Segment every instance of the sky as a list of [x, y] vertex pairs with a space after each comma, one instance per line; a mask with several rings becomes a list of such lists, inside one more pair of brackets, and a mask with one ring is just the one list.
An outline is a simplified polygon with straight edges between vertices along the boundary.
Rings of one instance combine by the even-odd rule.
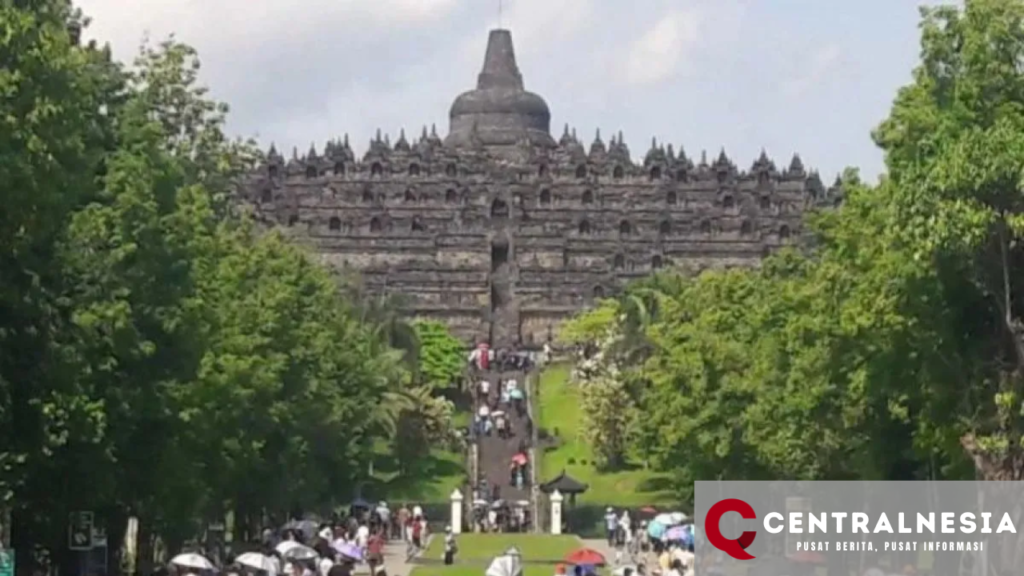
[[78, 4], [93, 21], [87, 36], [111, 44], [117, 58], [130, 61], [145, 37], [156, 43], [170, 35], [198, 49], [203, 65], [202, 78], [214, 97], [231, 105], [230, 131], [287, 152], [296, 146], [301, 152], [347, 133], [359, 155], [379, 128], [394, 141], [402, 128], [409, 137], [418, 136], [425, 125], [435, 124], [442, 138], [447, 133], [449, 105], [460, 92], [473, 88], [482, 63], [489, 28], [510, 28], [527, 89], [545, 97], [552, 112], [552, 133], [558, 138], [567, 123], [588, 146], [599, 129], [604, 140], [621, 130], [635, 159], [642, 159], [654, 138], [698, 158], [704, 149], [712, 160], [722, 148], [739, 167], [748, 168], [764, 148], [781, 169], [797, 151], [807, 167], [819, 169], [827, 183], [846, 166], [857, 167], [870, 180], [885, 170], [881, 153], [870, 140], [870, 131], [886, 116], [898, 88], [908, 82], [919, 53], [917, 0], [504, 0], [499, 20], [499, 0], [78, 0]]

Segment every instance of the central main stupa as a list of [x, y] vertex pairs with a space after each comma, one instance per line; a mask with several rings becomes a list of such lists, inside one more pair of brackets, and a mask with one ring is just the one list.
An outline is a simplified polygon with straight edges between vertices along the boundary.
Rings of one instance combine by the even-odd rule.
[[478, 75], [477, 88], [466, 92], [456, 98], [450, 110], [450, 128], [444, 144], [458, 147], [482, 144], [486, 148], [498, 154], [510, 150], [519, 142], [525, 140], [540, 147], [554, 147], [556, 144], [550, 133], [550, 111], [546, 102], [538, 95], [525, 90], [522, 76], [517, 66], [510, 31], [502, 29], [490, 31], [482, 72]]

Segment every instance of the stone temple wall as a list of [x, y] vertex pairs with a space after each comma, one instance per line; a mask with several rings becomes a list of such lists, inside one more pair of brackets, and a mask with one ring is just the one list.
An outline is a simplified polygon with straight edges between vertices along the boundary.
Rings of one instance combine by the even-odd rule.
[[748, 170], [739, 170], [723, 152], [715, 161], [692, 161], [683, 154], [653, 143], [641, 164], [632, 161], [620, 134], [607, 145], [598, 136], [587, 150], [568, 128], [555, 148], [535, 146], [525, 138], [514, 150], [492, 155], [483, 145], [450, 147], [431, 130], [410, 144], [403, 133], [394, 145], [377, 135], [363, 158], [357, 160], [347, 141], [331, 141], [322, 153], [294, 154], [288, 162], [272, 148], [265, 163], [245, 180], [241, 195], [255, 206], [260, 219], [307, 239], [331, 266], [358, 271], [372, 290], [404, 294], [412, 314], [441, 319], [469, 343], [477, 340], [538, 345], [553, 338], [560, 323], [598, 298], [616, 293], [628, 282], [668, 265], [698, 271], [709, 267], [755, 265], [770, 251], [800, 237], [805, 210], [842, 201], [838, 184], [826, 190], [816, 172], [806, 172], [798, 155], [781, 171], [763, 153]]

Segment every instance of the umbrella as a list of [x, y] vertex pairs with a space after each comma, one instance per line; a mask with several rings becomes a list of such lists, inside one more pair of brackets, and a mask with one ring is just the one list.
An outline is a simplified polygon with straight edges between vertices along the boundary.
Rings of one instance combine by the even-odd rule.
[[524, 400], [524, 394], [522, 390], [518, 388], [514, 388], [509, 391], [509, 397], [514, 400]]
[[193, 568], [199, 570], [210, 570], [214, 569], [214, 566], [210, 560], [199, 554], [195, 553], [185, 553], [175, 556], [171, 561], [171, 563], [186, 568]]
[[351, 508], [360, 509], [370, 509], [373, 505], [365, 499], [361, 498], [357, 498], [350, 504]]
[[642, 508], [641, 507], [640, 512], [646, 514], [658, 514], [658, 513], [657, 509], [651, 506], [646, 506]]
[[282, 556], [288, 559], [297, 560], [311, 560], [319, 557], [319, 554], [312, 548], [300, 544], [300, 545], [292, 547], [286, 552], [282, 553]]
[[290, 540], [286, 540], [279, 543], [275, 548], [276, 551], [283, 556], [290, 550], [294, 548], [302, 545], [296, 541]]
[[692, 539], [688, 527], [684, 526], [675, 526], [666, 531], [663, 536], [663, 540], [668, 541], [680, 541], [687, 542]]
[[506, 505], [505, 504], [504, 500], [498, 500], [494, 501], [491, 505], [491, 508], [497, 509], [502, 507]]
[[688, 520], [688, 516], [681, 512], [675, 512], [671, 513], [665, 513], [657, 515], [653, 520], [666, 526], [674, 526], [682, 524]]
[[276, 574], [277, 569], [273, 560], [265, 555], [255, 552], [248, 552], [242, 554], [235, 558], [236, 563], [272, 574]]
[[309, 539], [315, 536], [318, 529], [318, 525], [315, 521], [309, 520], [302, 520], [298, 521], [292, 521], [285, 524], [282, 528], [284, 530], [290, 530], [300, 532], [304, 538]]
[[486, 576], [522, 576], [523, 571], [521, 555], [517, 549], [511, 547], [504, 555], [496, 557], [489, 566], [486, 571]]
[[505, 415], [505, 412], [501, 410], [500, 410], [495, 411], [490, 413], [492, 417], [500, 417]]
[[606, 561], [603, 555], [595, 550], [588, 548], [580, 548], [570, 553], [565, 557], [565, 561], [572, 564], [581, 565], [587, 564], [596, 565], [605, 565]]
[[667, 515], [671, 518], [671, 524], [682, 524], [687, 522], [690, 518], [688, 515], [682, 512], [673, 512]]
[[653, 539], [660, 540], [664, 536], [666, 529], [665, 525], [659, 522], [655, 519], [648, 524], [647, 528], [647, 532], [649, 536]]
[[516, 502], [516, 506], [522, 507], [526, 507], [531, 505], [531, 502], [527, 500], [520, 500]]
[[476, 499], [472, 502], [474, 506], [484, 506], [488, 504], [487, 500], [481, 499]]
[[528, 459], [526, 455], [522, 453], [517, 453], [512, 459], [513, 463], [521, 466], [527, 463]]
[[333, 546], [338, 553], [348, 558], [358, 561], [363, 561], [363, 552], [361, 548], [355, 544], [343, 542], [336, 542]]

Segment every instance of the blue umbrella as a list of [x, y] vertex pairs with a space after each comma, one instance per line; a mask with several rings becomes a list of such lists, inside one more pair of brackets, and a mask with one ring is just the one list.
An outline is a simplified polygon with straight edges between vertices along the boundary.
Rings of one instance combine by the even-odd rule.
[[522, 390], [518, 388], [509, 391], [509, 397], [514, 400], [524, 400], [524, 394]]
[[653, 521], [648, 524], [647, 529], [648, 535], [653, 539], [658, 539], [660, 540], [666, 531], [666, 527], [659, 522]]

